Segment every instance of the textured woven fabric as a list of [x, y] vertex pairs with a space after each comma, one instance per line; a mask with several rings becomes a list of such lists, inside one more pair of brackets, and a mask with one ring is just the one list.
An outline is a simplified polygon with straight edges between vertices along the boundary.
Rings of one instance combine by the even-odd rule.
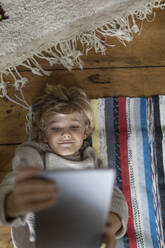
[[[55, 64], [61, 64], [69, 70], [77, 63], [82, 69], [83, 63], [80, 58], [83, 53], [87, 53], [92, 47], [97, 52], [105, 53], [106, 47], [105, 41], [100, 38], [103, 36], [108, 36], [115, 37], [123, 43], [133, 40], [133, 34], [140, 31], [136, 23], [136, 19], [144, 20], [151, 13], [154, 8], [165, 8], [165, 0], [101, 0], [36, 0], [0, 0], [3, 10], [8, 19], [1, 19], [0, 26], [0, 74], [1, 78], [0, 87], [0, 97], [5, 97], [14, 102], [8, 95], [8, 87], [14, 87], [16, 91], [21, 91], [27, 82], [27, 78], [23, 78], [17, 70], [17, 66], [21, 65], [31, 70], [34, 74], [41, 75], [51, 73], [44, 70], [37, 61], [38, 58], [47, 60], [51, 66]], [[28, 108], [28, 104], [21, 95], [21, 100], [17, 98], [15, 101], [26, 108]], [[11, 82], [6, 82], [4, 75], [10, 73], [12, 78]], [[80, 52], [77, 47], [78, 39], [84, 48]]]
[[112, 98], [104, 98], [91, 101], [95, 114], [96, 130], [92, 138], [93, 145], [101, 159], [106, 163], [112, 165], [117, 171], [116, 183], [123, 192], [127, 201], [129, 208], [129, 218], [127, 235], [119, 242], [118, 248], [142, 248], [165, 248], [165, 189], [165, 160], [163, 152], [165, 145], [165, 96], [156, 96], [149, 98], [130, 98], [126, 97]]
[[[7, 65], [20, 65], [23, 61], [27, 59], [58, 42], [74, 39], [75, 35], [79, 35], [83, 32], [94, 30], [98, 27], [101, 27], [108, 22], [111, 22], [117, 19], [133, 14], [137, 11], [142, 14], [140, 19], [145, 18], [142, 16], [152, 12], [152, 8], [160, 1], [146, 0], [140, 0], [136, 1], [132, 0], [78, 0], [58, 0], [54, 1], [48, 0], [14, 0], [14, 4], [12, 0], [5, 0], [1, 2], [9, 17], [8, 20], [2, 22], [0, 26], [0, 71], [3, 71]], [[132, 25], [130, 32], [136, 31], [134, 26]], [[124, 31], [120, 33], [119, 36], [124, 35]], [[117, 32], [113, 34], [117, 37]], [[123, 37], [123, 40], [127, 39], [127, 37]]]

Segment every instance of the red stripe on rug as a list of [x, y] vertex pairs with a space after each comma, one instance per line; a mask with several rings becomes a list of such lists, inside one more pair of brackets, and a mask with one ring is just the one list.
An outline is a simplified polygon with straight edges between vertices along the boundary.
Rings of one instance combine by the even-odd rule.
[[128, 140], [127, 129], [126, 110], [126, 98], [124, 97], [119, 97], [119, 134], [120, 152], [121, 170], [122, 184], [123, 192], [126, 200], [128, 204], [129, 212], [128, 228], [127, 232], [129, 240], [129, 248], [135, 248], [137, 247], [136, 236], [134, 227], [132, 203], [131, 197], [130, 182], [129, 174], [128, 161]]

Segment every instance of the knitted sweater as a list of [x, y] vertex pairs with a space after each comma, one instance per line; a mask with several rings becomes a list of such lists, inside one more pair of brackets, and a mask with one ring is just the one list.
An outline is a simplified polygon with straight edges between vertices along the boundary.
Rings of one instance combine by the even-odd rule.
[[[14, 245], [15, 248], [34, 248], [36, 243], [31, 241], [34, 233], [33, 226], [31, 223], [33, 223], [33, 214], [31, 213], [27, 214], [26, 216], [15, 218], [10, 221], [6, 219], [5, 212], [5, 200], [7, 195], [12, 191], [15, 181], [15, 173], [16, 169], [22, 165], [29, 167], [38, 167], [46, 170], [59, 169], [84, 169], [105, 168], [106, 166], [102, 164], [101, 160], [98, 159], [95, 152], [92, 147], [88, 146], [79, 154], [75, 156], [68, 156], [64, 158], [56, 154], [51, 150], [47, 144], [42, 143], [30, 142], [26, 142], [18, 147], [12, 162], [13, 167], [13, 171], [8, 174], [4, 179], [0, 186], [0, 223], [6, 225], [11, 226], [11, 234]], [[127, 204], [121, 191], [116, 187], [114, 187], [113, 195], [111, 205], [110, 211], [114, 212], [120, 216], [122, 223], [122, 227], [117, 234], [117, 238], [121, 237], [125, 234], [127, 226], [128, 218], [128, 209]]]

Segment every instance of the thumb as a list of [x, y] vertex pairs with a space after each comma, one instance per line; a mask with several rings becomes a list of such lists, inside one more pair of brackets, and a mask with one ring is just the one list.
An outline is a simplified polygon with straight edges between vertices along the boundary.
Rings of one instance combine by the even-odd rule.
[[117, 248], [117, 241], [116, 237], [113, 233], [109, 233], [106, 237], [105, 242], [106, 244], [106, 248]]

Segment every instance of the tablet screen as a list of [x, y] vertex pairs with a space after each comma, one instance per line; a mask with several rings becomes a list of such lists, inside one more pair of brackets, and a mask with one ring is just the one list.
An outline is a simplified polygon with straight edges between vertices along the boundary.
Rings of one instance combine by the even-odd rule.
[[102, 236], [110, 207], [111, 200], [115, 175], [114, 169], [90, 169], [88, 170], [50, 171], [43, 172], [42, 177], [53, 181], [57, 184], [58, 191], [59, 193], [56, 202], [52, 207], [36, 212], [35, 226], [36, 234], [36, 248], [100, 248], [102, 241]]

